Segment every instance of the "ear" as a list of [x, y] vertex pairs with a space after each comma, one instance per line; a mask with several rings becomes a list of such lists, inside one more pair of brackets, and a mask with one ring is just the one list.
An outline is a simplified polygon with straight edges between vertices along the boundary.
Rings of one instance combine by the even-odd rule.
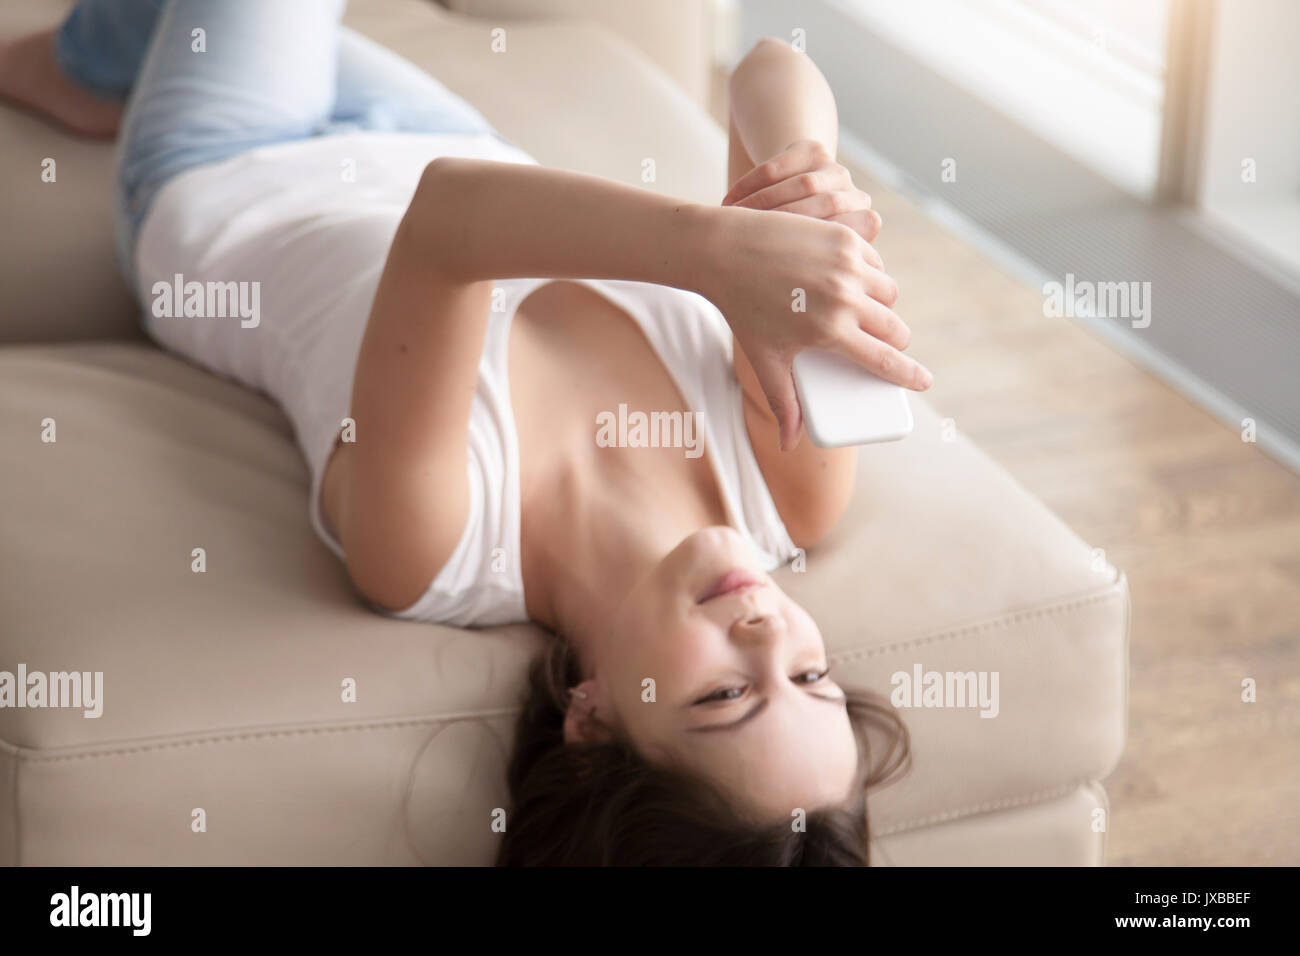
[[588, 679], [569, 691], [569, 704], [564, 723], [564, 738], [566, 743], [603, 743], [610, 739], [610, 732], [593, 718], [596, 713], [599, 688], [598, 680]]

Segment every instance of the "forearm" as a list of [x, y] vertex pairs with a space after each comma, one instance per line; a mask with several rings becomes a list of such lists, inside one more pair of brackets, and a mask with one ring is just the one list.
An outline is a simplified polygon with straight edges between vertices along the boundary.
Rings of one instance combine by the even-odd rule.
[[616, 279], [650, 282], [698, 291], [703, 277], [708, 228], [718, 211], [598, 177], [528, 165], [456, 158], [439, 158], [428, 166], [408, 212], [406, 225], [427, 256], [427, 267], [459, 282], [525, 277]]
[[[736, 66], [729, 79], [730, 104], [728, 186], [733, 185], [759, 162], [765, 161], [799, 140], [812, 139], [823, 143], [833, 155], [837, 138], [837, 112], [832, 90], [810, 59], [780, 40], [764, 37]], [[741, 349], [734, 350], [736, 376], [757, 414], [775, 421], [755, 372]]]
[[755, 162], [761, 163], [799, 140], [811, 139], [821, 143], [834, 155], [837, 147], [838, 118], [834, 96], [826, 80], [810, 59], [783, 42], [769, 38], [759, 42], [733, 70], [729, 82], [731, 119], [747, 154]]
[[[733, 185], [759, 162], [763, 162], [800, 140], [811, 139], [823, 143], [833, 155], [836, 147], [838, 119], [834, 96], [826, 81], [809, 58], [778, 39], [764, 38], [736, 66], [729, 79], [730, 108], [728, 186]], [[776, 418], [768, 408], [760, 383], [742, 349], [734, 349], [736, 378], [761, 415]]]

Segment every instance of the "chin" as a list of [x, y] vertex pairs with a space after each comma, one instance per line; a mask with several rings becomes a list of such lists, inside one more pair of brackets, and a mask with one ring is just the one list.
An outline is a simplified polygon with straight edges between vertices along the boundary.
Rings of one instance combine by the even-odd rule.
[[721, 578], [730, 574], [740, 574], [751, 579], [756, 583], [771, 584], [771, 580], [758, 563], [750, 548], [738, 532], [728, 526], [709, 526], [689, 534], [665, 559], [661, 569], [672, 583], [671, 588], [684, 590], [698, 601], [718, 584]]
[[755, 559], [739, 532], [729, 526], [717, 525], [699, 529], [686, 537], [674, 552], [684, 552], [690, 555], [695, 562], [709, 565], [711, 569], [722, 570], [734, 566], [758, 569]]

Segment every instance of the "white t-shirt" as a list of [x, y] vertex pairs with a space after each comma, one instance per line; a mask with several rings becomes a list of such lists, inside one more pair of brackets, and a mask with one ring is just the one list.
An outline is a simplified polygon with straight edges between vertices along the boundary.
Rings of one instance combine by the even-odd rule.
[[[273, 397], [288, 414], [311, 472], [310, 520], [319, 537], [342, 558], [342, 549], [323, 526], [318, 499], [325, 466], [347, 419], [357, 354], [392, 238], [427, 163], [441, 155], [535, 164], [529, 155], [491, 135], [433, 135], [356, 132], [265, 147], [179, 175], [160, 190], [141, 229], [136, 249], [137, 288], [151, 335], [166, 348]], [[510, 322], [520, 301], [547, 279], [499, 280], [506, 308], [490, 315], [469, 424], [469, 517], [456, 550], [421, 599], [396, 615], [467, 627], [526, 621], [519, 560], [520, 509], [518, 445], [510, 402], [506, 348]], [[740, 389], [731, 367], [731, 335], [723, 317], [706, 298], [681, 290], [639, 282], [587, 281], [639, 323], [691, 409], [703, 412], [704, 448], [723, 493], [729, 517], [770, 571], [796, 552], [773, 503], [749, 443]]]

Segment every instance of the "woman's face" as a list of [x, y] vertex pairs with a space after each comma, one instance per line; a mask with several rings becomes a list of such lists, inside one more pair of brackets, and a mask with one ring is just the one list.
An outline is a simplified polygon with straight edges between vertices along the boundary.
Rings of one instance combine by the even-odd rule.
[[759, 569], [741, 537], [729, 527], [711, 527], [690, 535], [626, 596], [604, 643], [595, 649], [593, 677], [580, 688], [588, 695], [571, 707], [566, 732], [572, 740], [586, 734], [581, 716], [593, 706], [597, 719], [620, 725], [641, 754], [653, 762], [674, 762], [713, 780], [763, 820], [790, 819], [794, 809], [809, 810], [846, 803], [856, 779], [858, 754], [842, 691], [828, 676], [824, 644], [815, 622]]

